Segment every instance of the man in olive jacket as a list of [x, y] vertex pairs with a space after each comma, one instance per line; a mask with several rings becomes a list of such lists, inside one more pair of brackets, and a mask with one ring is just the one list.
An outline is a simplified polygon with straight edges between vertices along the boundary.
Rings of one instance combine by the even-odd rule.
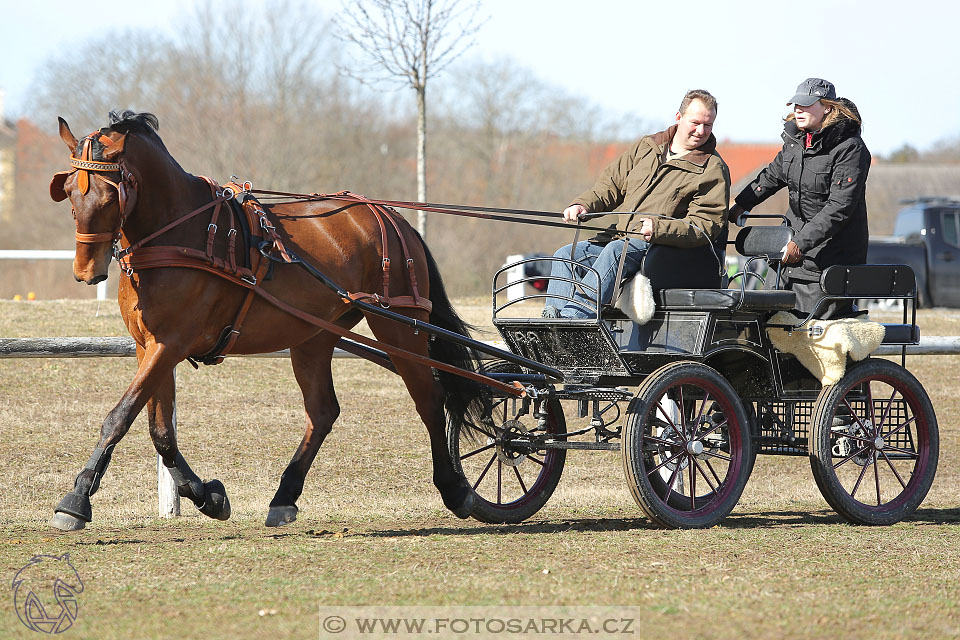
[[[605, 169], [592, 188], [580, 195], [563, 213], [564, 221], [576, 222], [584, 215], [602, 212], [637, 212], [616, 217], [605, 231], [587, 241], [562, 247], [554, 256], [592, 266], [600, 275], [599, 284], [593, 271], [578, 269], [575, 275], [570, 263], [554, 259], [548, 291], [551, 296], [544, 311], [544, 317], [592, 317], [597, 306], [594, 292], [598, 291], [601, 305], [610, 302], [620, 267], [622, 250], [627, 246], [620, 277], [627, 277], [639, 271], [642, 258], [650, 244], [656, 243], [688, 248], [709, 244], [721, 236], [727, 228], [730, 181], [728, 169], [716, 151], [716, 139], [711, 132], [718, 108], [715, 98], [706, 91], [694, 90], [686, 94], [676, 115], [676, 123], [666, 130], [643, 138]], [[583, 286], [576, 286], [565, 280], [581, 279]], [[625, 238], [624, 230], [636, 233]]]

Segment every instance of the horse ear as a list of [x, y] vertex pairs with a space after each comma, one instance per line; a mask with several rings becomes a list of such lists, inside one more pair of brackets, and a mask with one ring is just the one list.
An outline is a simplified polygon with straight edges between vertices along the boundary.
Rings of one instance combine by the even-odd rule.
[[69, 126], [65, 120], [61, 117], [58, 117], [59, 125], [59, 133], [61, 138], [68, 147], [72, 153], [77, 148], [78, 144], [77, 140], [70, 130]]
[[126, 134], [123, 134], [110, 145], [105, 147], [103, 154], [105, 160], [113, 161], [123, 153], [126, 136]]
[[65, 171], [55, 173], [49, 187], [51, 198], [56, 202], [60, 202], [66, 199], [67, 197], [64, 187], [65, 182], [70, 172]]

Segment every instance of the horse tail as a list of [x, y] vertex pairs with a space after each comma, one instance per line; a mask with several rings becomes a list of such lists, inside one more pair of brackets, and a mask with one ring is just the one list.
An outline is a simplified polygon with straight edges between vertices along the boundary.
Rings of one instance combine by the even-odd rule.
[[[444, 393], [444, 405], [448, 422], [475, 433], [478, 426], [489, 419], [489, 389], [485, 385], [456, 374], [435, 370]], [[429, 318], [430, 323], [468, 338], [476, 328], [463, 320], [453, 307], [448, 297], [436, 262], [426, 245], [421, 239], [428, 267], [430, 290], [430, 299], [433, 305]], [[428, 342], [429, 356], [438, 361], [471, 371], [483, 371], [479, 352], [475, 349], [438, 337]]]

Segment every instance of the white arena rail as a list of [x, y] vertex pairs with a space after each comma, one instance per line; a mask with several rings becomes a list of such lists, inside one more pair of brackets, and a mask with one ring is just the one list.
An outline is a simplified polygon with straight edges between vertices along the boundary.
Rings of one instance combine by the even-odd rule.
[[[101, 357], [133, 357], [136, 353], [134, 341], [129, 337], [48, 337], [44, 338], [0, 338], [0, 358], [78, 358]], [[174, 517], [180, 515], [180, 499], [173, 481], [158, 455], [157, 461], [158, 477], [158, 508], [160, 517]], [[907, 353], [911, 355], [960, 355], [960, 336], [932, 336], [921, 338], [920, 345], [907, 345]], [[874, 355], [900, 355], [901, 347], [887, 344], [876, 351]], [[228, 356], [233, 357], [289, 357], [289, 350], [263, 354]], [[333, 357], [344, 358], [355, 358], [359, 357], [336, 348]], [[173, 418], [173, 428], [176, 429], [176, 403], [174, 399]], [[501, 343], [488, 343], [494, 346], [503, 347]]]

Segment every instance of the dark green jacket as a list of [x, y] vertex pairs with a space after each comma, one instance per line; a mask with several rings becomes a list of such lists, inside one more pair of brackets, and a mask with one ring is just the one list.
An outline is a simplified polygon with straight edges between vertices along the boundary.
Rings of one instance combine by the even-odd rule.
[[[706, 143], [682, 157], [663, 163], [663, 151], [670, 143], [677, 128], [673, 127], [641, 139], [604, 170], [592, 188], [579, 196], [572, 204], [581, 204], [590, 212], [633, 212], [655, 216], [653, 243], [685, 247], [698, 246], [717, 239], [727, 226], [730, 181], [728, 169], [716, 151], [716, 139], [712, 134]], [[608, 242], [623, 230], [636, 230], [640, 224], [639, 215], [607, 216], [596, 219], [609, 224], [608, 230], [597, 235], [592, 242]]]

